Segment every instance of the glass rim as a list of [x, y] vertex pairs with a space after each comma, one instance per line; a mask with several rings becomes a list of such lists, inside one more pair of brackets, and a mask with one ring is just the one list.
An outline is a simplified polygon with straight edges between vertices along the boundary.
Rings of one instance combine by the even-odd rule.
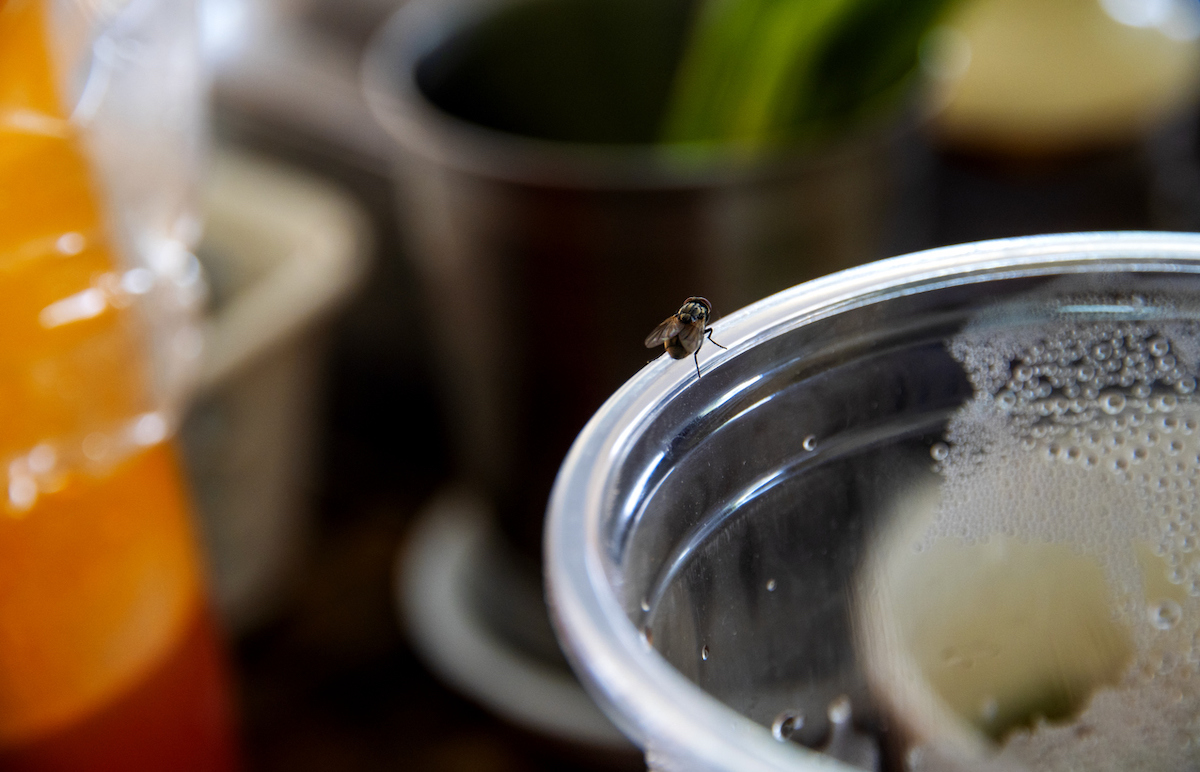
[[[694, 759], [705, 770], [752, 772], [805, 769], [852, 770], [842, 763], [793, 743], [778, 742], [769, 730], [720, 702], [678, 671], [646, 644], [613, 590], [606, 571], [602, 519], [611, 496], [610, 481], [627, 447], [656, 415], [660, 406], [697, 383], [693, 371], [662, 355], [642, 369], [605, 402], [580, 433], [563, 462], [549, 500], [544, 541], [546, 592], [554, 625], [569, 660], [585, 684], [620, 728], [653, 757]], [[890, 298], [948, 287], [1001, 279], [1105, 271], [1121, 272], [1200, 273], [1200, 233], [1113, 231], [1026, 236], [940, 247], [866, 264], [798, 285], [754, 303], [714, 323], [716, 334], [729, 351], [705, 347], [704, 371], [746, 349], [818, 319]]]

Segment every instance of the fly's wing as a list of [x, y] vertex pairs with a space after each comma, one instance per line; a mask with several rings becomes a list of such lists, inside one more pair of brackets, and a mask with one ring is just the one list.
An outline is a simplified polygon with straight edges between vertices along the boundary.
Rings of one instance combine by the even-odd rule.
[[685, 326], [676, 316], [671, 316], [665, 320], [652, 331], [647, 337], [644, 342], [645, 347], [652, 348], [663, 345], [666, 341], [680, 333], [681, 329]]
[[680, 346], [688, 353], [692, 353], [698, 350], [703, 342], [704, 334], [704, 326], [702, 322], [696, 322], [686, 325], [681, 325], [682, 329], [678, 333]]

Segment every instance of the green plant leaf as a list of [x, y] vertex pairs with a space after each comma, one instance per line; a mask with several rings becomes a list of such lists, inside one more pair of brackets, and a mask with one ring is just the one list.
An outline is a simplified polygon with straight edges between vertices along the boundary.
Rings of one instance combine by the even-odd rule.
[[731, 145], [752, 150], [768, 145], [818, 139], [893, 103], [916, 65], [920, 38], [954, 0], [700, 0], [668, 104], [661, 137], [664, 143]]

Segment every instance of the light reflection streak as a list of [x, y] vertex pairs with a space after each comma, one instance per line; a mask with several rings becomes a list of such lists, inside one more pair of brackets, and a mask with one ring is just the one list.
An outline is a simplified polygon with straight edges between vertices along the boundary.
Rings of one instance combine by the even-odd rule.
[[767, 395], [744, 409], [731, 418], [727, 423], [732, 423], [740, 419], [754, 410], [767, 403], [778, 396], [778, 392]]
[[[613, 540], [613, 546], [617, 552], [623, 551], [627, 540], [644, 509], [643, 502], [649, 498], [645, 493], [653, 475], [666, 455], [665, 451], [660, 451], [650, 462], [634, 484], [625, 500], [617, 526], [618, 537]], [[662, 483], [661, 479], [655, 489]]]
[[73, 322], [94, 318], [104, 312], [108, 305], [104, 292], [96, 288], [90, 288], [57, 301], [43, 308], [39, 315], [39, 323], [45, 328], [50, 329]]
[[34, 110], [18, 109], [11, 109], [0, 112], [0, 131], [30, 134], [61, 139], [70, 136], [69, 124], [63, 120]]
[[1104, 314], [1126, 314], [1147, 313], [1148, 309], [1144, 308], [1138, 309], [1131, 306], [1119, 305], [1111, 305], [1090, 304], [1086, 305], [1065, 305], [1058, 308], [1058, 313], [1077, 313], [1081, 314], [1085, 313]]
[[763, 374], [758, 374], [736, 386], [728, 391], [700, 412], [698, 417], [702, 418], [707, 416], [729, 402], [735, 397], [763, 379]]
[[657, 467], [665, 457], [665, 451], [660, 451], [651, 461], [638, 479], [631, 488], [622, 511], [622, 522], [629, 521], [635, 513], [639, 504], [643, 499], [643, 493]]

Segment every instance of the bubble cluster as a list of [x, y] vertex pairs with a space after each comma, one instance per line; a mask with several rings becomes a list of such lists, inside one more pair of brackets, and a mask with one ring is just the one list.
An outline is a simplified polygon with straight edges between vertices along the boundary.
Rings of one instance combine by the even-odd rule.
[[[1196, 392], [1200, 350], [1200, 325], [1187, 320], [1086, 321], [1053, 315], [1017, 329], [978, 323], [949, 342], [949, 353], [963, 365], [975, 394], [953, 417], [943, 439], [929, 448], [934, 469], [942, 475], [941, 498], [935, 519], [916, 548], [927, 549], [938, 539], [952, 538], [966, 544], [982, 543], [999, 534], [1024, 541], [1062, 543], [1100, 560], [1114, 593], [1114, 612], [1132, 632], [1136, 653], [1121, 687], [1097, 692], [1083, 714], [1065, 726], [1042, 723], [1006, 739], [1005, 755], [1040, 769], [1119, 769], [1131, 762], [1125, 747], [1137, 747], [1161, 769], [1192, 769], [1200, 759], [1200, 401]], [[1149, 564], [1139, 556], [1135, 544], [1152, 553]]]
[[[951, 535], [973, 543], [995, 533], [1099, 547], [1117, 540], [1139, 539], [1154, 543], [1161, 554], [1181, 566], [1178, 584], [1196, 581], [1200, 593], [1200, 563], [1194, 572], [1186, 559], [1198, 536], [1191, 514], [1197, 505], [1197, 482], [1200, 478], [1200, 411], [1195, 400], [1197, 366], [1192, 356], [1176, 354], [1174, 340], [1200, 332], [1181, 322], [1156, 326], [1141, 322], [1064, 322], [1020, 331], [965, 333], [950, 344], [951, 354], [962, 363], [976, 389], [975, 398], [953, 419], [944, 441], [931, 446], [936, 469], [946, 475], [946, 502], [926, 541]], [[1153, 510], [1155, 518], [1129, 517], [1129, 513]], [[1045, 512], [1072, 512], [1070, 516], [1045, 517]]]

